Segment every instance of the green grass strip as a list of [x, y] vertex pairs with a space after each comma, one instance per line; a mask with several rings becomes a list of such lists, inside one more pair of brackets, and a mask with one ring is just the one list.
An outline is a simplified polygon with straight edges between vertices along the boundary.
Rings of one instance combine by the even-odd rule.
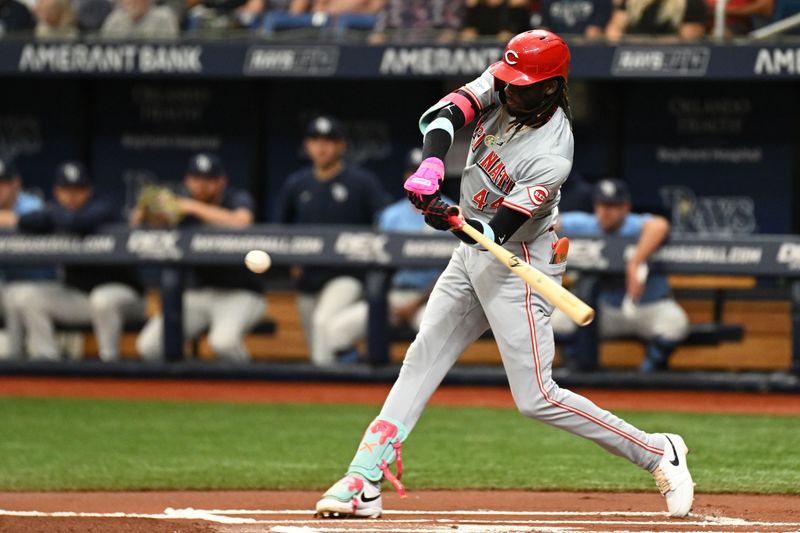
[[[342, 475], [368, 422], [378, 413], [375, 406], [283, 405], [56, 399], [0, 399], [0, 490], [324, 489]], [[475, 489], [654, 490], [651, 476], [589, 442], [504, 409], [430, 407], [404, 447], [406, 473], [404, 480], [409, 488]], [[618, 414], [646, 431], [668, 431], [682, 434], [691, 448], [689, 459], [698, 492], [800, 493], [800, 417], [693, 414], [656, 412], [623, 412]]]

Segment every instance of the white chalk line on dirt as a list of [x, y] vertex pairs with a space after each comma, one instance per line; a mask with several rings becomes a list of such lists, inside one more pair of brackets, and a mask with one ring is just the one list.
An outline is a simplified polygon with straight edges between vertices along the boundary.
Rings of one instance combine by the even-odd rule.
[[[424, 515], [481, 517], [490, 516], [533, 517], [563, 516], [576, 517], [586, 516], [599, 517], [653, 517], [668, 518], [667, 512], [628, 511], [508, 511], [486, 510], [452, 510], [448, 511], [426, 510], [391, 510], [383, 512], [383, 522], [391, 522], [386, 517], [407, 515], [412, 516]], [[690, 514], [689, 518], [695, 518], [700, 521], [692, 522], [684, 519], [659, 522], [650, 521], [644, 522], [623, 521], [618, 523], [643, 524], [661, 524], [745, 526], [752, 525], [757, 526], [800, 527], [800, 522], [778, 522], [750, 521], [740, 518], [711, 515]], [[179, 513], [184, 511], [205, 513], [216, 515], [314, 515], [314, 510], [286, 509], [282, 510], [208, 509], [196, 510], [191, 508], [185, 509], [177, 509], [167, 508], [164, 513]], [[562, 520], [548, 520], [544, 519], [524, 521], [504, 520], [485, 520], [467, 519], [471, 523], [555, 523], [574, 524], [595, 523], [596, 521]], [[614, 524], [612, 521], [602, 520], [602, 523]], [[396, 521], [409, 522], [413, 520], [405, 519]], [[257, 523], [268, 523], [260, 519]]]
[[[625, 511], [510, 511], [486, 510], [451, 510], [447, 511], [427, 510], [383, 510], [384, 516], [399, 515], [429, 515], [433, 514], [440, 515], [485, 516], [551, 516], [556, 515], [565, 516], [668, 516], [667, 512]], [[315, 510], [299, 510], [295, 509], [269, 510], [237, 509], [233, 510], [217, 509], [200, 509], [199, 511], [213, 514], [242, 515], [276, 514], [295, 515], [314, 514]], [[174, 509], [166, 509], [170, 511]]]
[[[410, 528], [366, 529], [342, 527], [275, 526], [268, 531], [275, 533], [353, 533], [361, 531], [371, 531], [375, 533], [442, 533], [455, 531], [452, 527], [426, 528]], [[533, 533], [537, 532], [550, 533], [585, 533], [593, 530], [545, 526], [514, 526], [510, 529], [505, 525], [481, 526], [458, 524], [457, 531], [461, 533]], [[711, 533], [708, 529], [690, 530], [649, 529], [639, 530], [623, 530], [615, 529], [614, 533], [670, 533]], [[745, 533], [759, 533], [757, 530]]]
[[138, 518], [164, 520], [167, 519], [188, 519], [201, 520], [220, 523], [237, 524], [251, 524], [256, 523], [256, 520], [251, 518], [231, 517], [200, 512], [189, 512], [177, 514], [164, 513], [158, 514], [128, 513], [119, 512], [105, 513], [79, 512], [60, 511], [56, 512], [22, 511], [16, 511], [0, 510], [0, 516], [37, 517], [74, 518]]
[[[274, 533], [356, 533], [360, 531], [372, 531], [378, 533], [451, 533], [455, 529], [462, 533], [585, 533], [589, 531], [596, 531], [595, 527], [601, 524], [601, 522], [590, 523], [591, 528], [587, 529], [583, 527], [561, 527], [550, 525], [515, 525], [499, 523], [477, 525], [461, 523], [430, 527], [400, 527], [380, 528], [365, 524], [369, 529], [352, 526], [351, 527], [297, 526], [274, 526], [268, 530]], [[614, 533], [715, 533], [715, 529], [709, 529], [707, 525], [703, 525], [704, 529], [691, 530], [666, 528], [629, 530], [614, 528]], [[669, 525], [682, 527], [688, 524], [670, 522]], [[716, 530], [716, 533], [731, 533], [731, 529]], [[740, 533], [760, 533], [756, 529]], [[767, 531], [779, 531], [773, 525]], [[799, 531], [795, 528], [790, 531]]]
[[[800, 523], [753, 522], [733, 520], [729, 523], [723, 523], [707, 521], [688, 521], [684, 520], [660, 521], [624, 521], [574, 520], [488, 520], [484, 521], [478, 520], [456, 521], [445, 523], [433, 520], [420, 521], [379, 519], [375, 524], [413, 524], [440, 523], [443, 527], [450, 528], [454, 526], [462, 527], [466, 525], [489, 526], [494, 524], [508, 526], [527, 526], [543, 524], [568, 525], [572, 526], [595, 525], [666, 526], [701, 526], [709, 528], [740, 527], [776, 527], [781, 528], [800, 527]], [[274, 524], [286, 524], [287, 520], [256, 520], [248, 523], [265, 525]], [[331, 524], [331, 519], [326, 520], [305, 520], [297, 522], [304, 524]], [[361, 520], [357, 523], [367, 523]]]
[[[510, 531], [507, 526], [472, 526], [459, 524], [457, 531], [461, 533], [534, 533], [538, 532], [549, 533], [578, 533], [582, 531], [570, 528], [555, 528], [551, 527], [535, 526], [520, 528], [516, 527]], [[367, 530], [331, 527], [316, 528], [287, 526], [277, 526], [270, 529], [271, 532], [278, 533], [349, 533]], [[411, 529], [403, 528], [381, 529], [368, 530], [374, 532], [387, 533], [441, 533], [454, 531], [451, 527], [441, 528], [415, 528]]]
[[[556, 525], [568, 526], [597, 525], [643, 525], [697, 526], [712, 527], [718, 526], [751, 527], [800, 527], [800, 522], [784, 522], [752, 521], [739, 518], [719, 516], [689, 515], [698, 520], [661, 520], [635, 521], [603, 519], [599, 520], [551, 519], [514, 520], [506, 519], [483, 520], [470, 518], [460, 521], [445, 519], [381, 519], [379, 523], [390, 525], [397, 523], [438, 523], [447, 528], [457, 524], [461, 527], [472, 525], [484, 528], [491, 525], [519, 526]], [[226, 510], [222, 509], [208, 510], [188, 508], [181, 509], [167, 508], [163, 513], [157, 514], [129, 513], [115, 512], [111, 513], [15, 511], [0, 510], [0, 516], [45, 517], [135, 518], [162, 519], [187, 519], [229, 524], [285, 524], [287, 520], [258, 520], [254, 518], [227, 515], [233, 514], [290, 515], [302, 514], [308, 516], [314, 513], [309, 510]], [[621, 516], [642, 517], [664, 517], [667, 513], [659, 512], [602, 511], [594, 512], [550, 512], [456, 511], [401, 511], [389, 511], [385, 515], [443, 515], [482, 516], [490, 515], [501, 516], [591, 516], [612, 518]], [[318, 523], [330, 523], [330, 520], [303, 520], [303, 524]], [[342, 529], [329, 529], [334, 532]]]
[[[281, 525], [272, 527], [268, 531], [275, 533], [361, 533], [368, 531], [374, 533], [452, 533], [456, 530], [461, 533], [534, 533], [538, 532], [549, 533], [586, 533], [586, 530], [582, 529], [546, 526], [515, 526], [511, 529], [506, 525], [488, 525], [452, 524], [445, 526], [432, 526], [422, 527], [416, 526], [396, 527], [382, 527], [380, 521], [348, 521], [333, 521], [339, 524], [346, 523], [351, 526], [319, 526], [315, 527], [306, 525], [300, 526]], [[218, 531], [229, 533], [236, 533], [236, 529], [219, 529]], [[357, 524], [361, 524], [366, 527], [358, 527]], [[248, 533], [255, 531], [247, 529]], [[702, 533], [712, 533], [706, 530]], [[330, 525], [331, 520], [325, 522]]]

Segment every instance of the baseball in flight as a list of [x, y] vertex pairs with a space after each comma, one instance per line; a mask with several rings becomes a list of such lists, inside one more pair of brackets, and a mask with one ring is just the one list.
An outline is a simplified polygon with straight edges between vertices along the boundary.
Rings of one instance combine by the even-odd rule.
[[250, 250], [245, 257], [245, 264], [249, 270], [255, 273], [264, 273], [271, 267], [271, 257], [265, 251], [259, 250]]

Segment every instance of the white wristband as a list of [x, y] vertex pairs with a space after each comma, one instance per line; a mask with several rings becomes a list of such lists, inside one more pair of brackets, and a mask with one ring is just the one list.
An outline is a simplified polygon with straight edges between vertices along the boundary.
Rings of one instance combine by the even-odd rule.
[[[481, 233], [489, 239], [495, 243], [495, 234], [492, 228], [489, 224], [479, 220], [475, 220], [481, 227]], [[469, 245], [477, 249], [484, 250], [486, 249], [483, 246], [476, 242]]]

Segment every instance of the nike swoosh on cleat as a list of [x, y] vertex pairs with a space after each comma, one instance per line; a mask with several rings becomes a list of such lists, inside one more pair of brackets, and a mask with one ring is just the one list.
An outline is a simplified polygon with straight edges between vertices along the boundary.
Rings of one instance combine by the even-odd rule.
[[380, 492], [379, 494], [375, 496], [370, 498], [366, 497], [364, 493], [362, 493], [361, 496], [361, 501], [364, 503], [368, 503], [376, 500], [381, 497], [380, 496]]
[[[671, 440], [665, 434], [665, 437], [670, 444], [672, 448], [674, 456], [674, 459], [669, 461], [673, 466], [679, 466], [680, 463], [677, 454], [675, 447]], [[363, 493], [362, 496], [363, 498]]]

